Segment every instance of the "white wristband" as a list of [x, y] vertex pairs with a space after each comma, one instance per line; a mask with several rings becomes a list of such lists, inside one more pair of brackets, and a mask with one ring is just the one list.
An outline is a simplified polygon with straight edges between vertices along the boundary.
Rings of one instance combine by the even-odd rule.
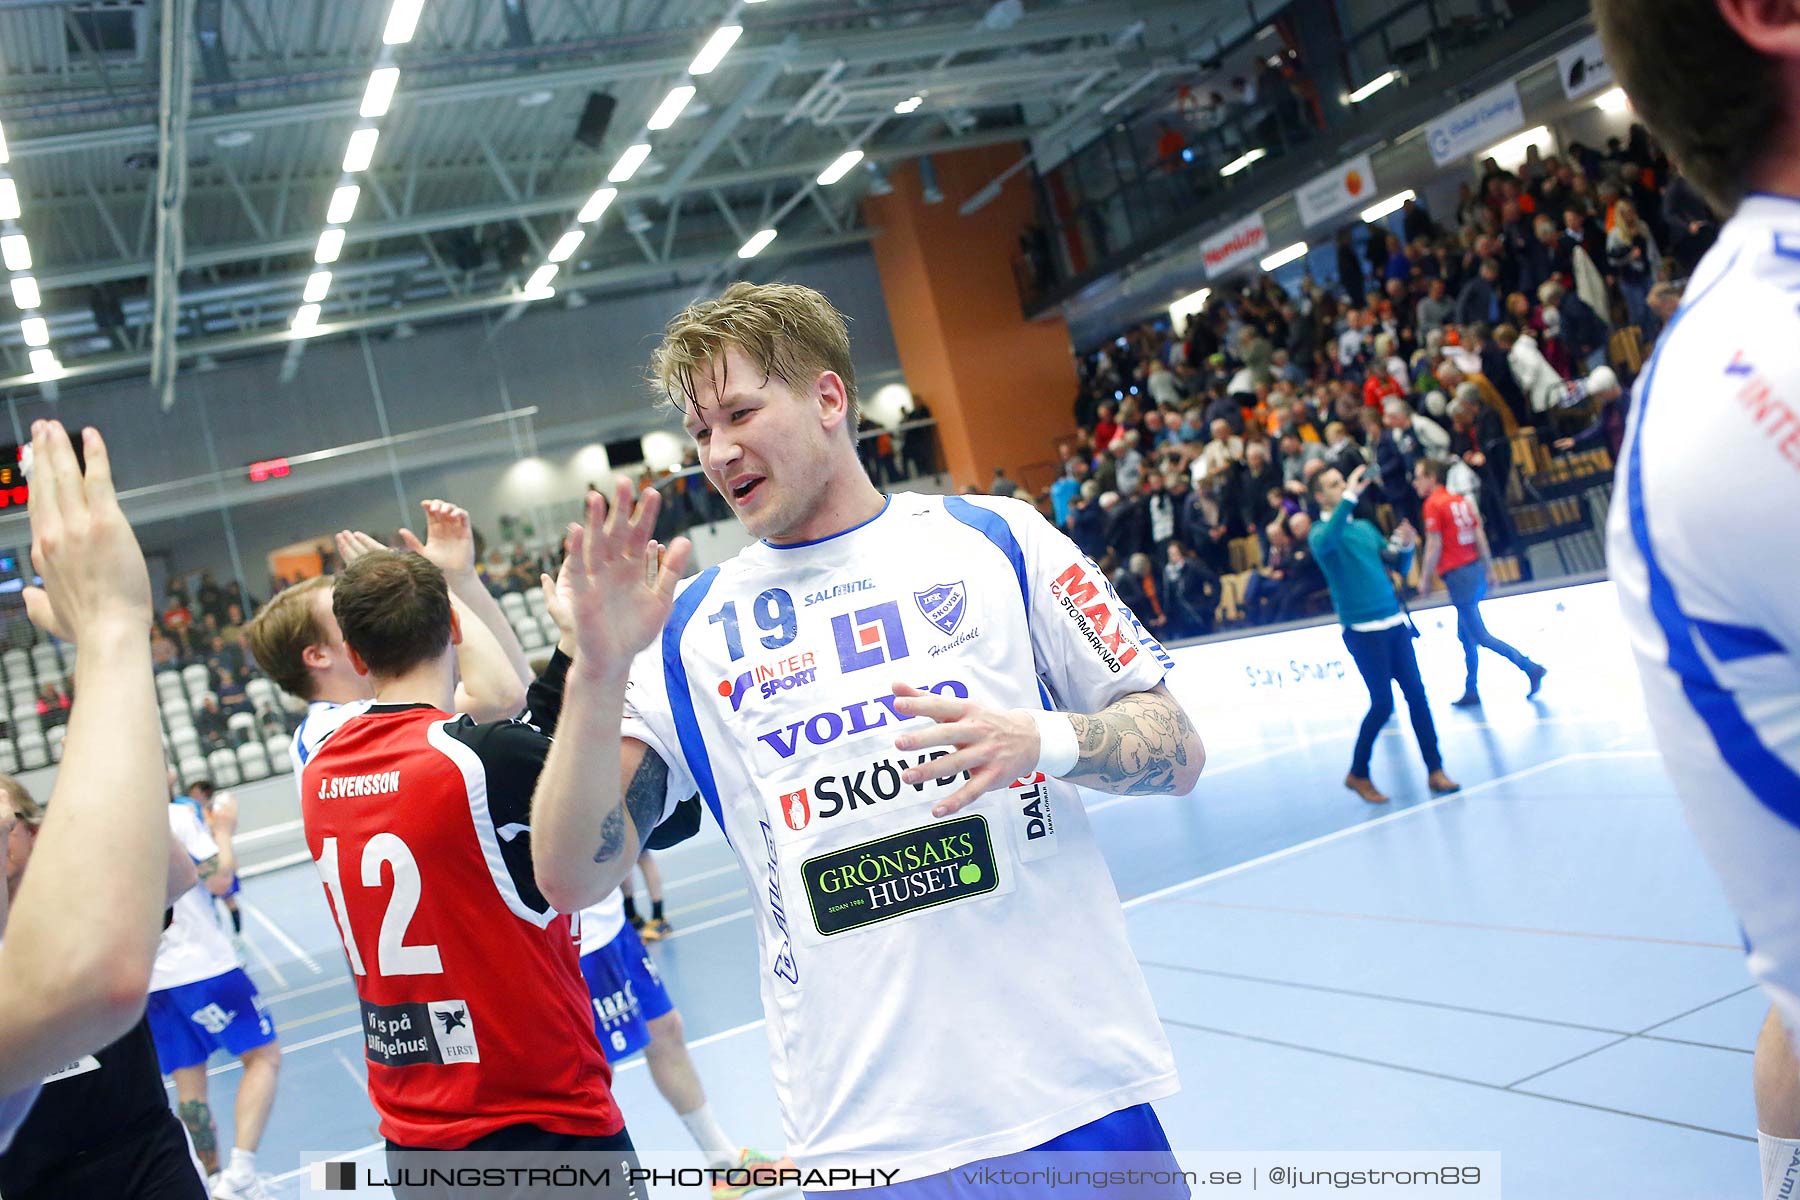
[[1073, 724], [1066, 713], [1044, 710], [1025, 710], [1037, 727], [1040, 739], [1040, 751], [1035, 770], [1053, 778], [1061, 778], [1073, 771], [1079, 758], [1079, 744]]

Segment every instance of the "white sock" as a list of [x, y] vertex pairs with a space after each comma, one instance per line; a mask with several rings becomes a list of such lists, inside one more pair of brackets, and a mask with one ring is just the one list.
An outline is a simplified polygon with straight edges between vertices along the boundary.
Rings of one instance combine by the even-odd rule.
[[739, 1153], [739, 1145], [726, 1136], [712, 1112], [709, 1103], [703, 1103], [689, 1113], [679, 1114], [699, 1149], [708, 1156], [713, 1165], [735, 1163]]
[[1796, 1200], [1800, 1195], [1800, 1140], [1783, 1139], [1758, 1131], [1764, 1200]]
[[255, 1152], [234, 1147], [231, 1152], [228, 1163], [222, 1174], [236, 1181], [246, 1181], [255, 1178]]

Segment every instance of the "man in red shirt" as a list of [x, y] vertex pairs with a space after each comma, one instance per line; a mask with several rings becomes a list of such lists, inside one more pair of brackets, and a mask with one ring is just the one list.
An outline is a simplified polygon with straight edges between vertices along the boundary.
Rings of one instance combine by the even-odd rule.
[[1483, 646], [1505, 657], [1526, 674], [1529, 681], [1528, 697], [1536, 695], [1547, 669], [1488, 632], [1477, 607], [1495, 577], [1490, 549], [1477, 507], [1465, 497], [1454, 494], [1445, 487], [1446, 465], [1424, 457], [1414, 465], [1413, 486], [1423, 502], [1423, 524], [1426, 535], [1424, 556], [1419, 577], [1419, 594], [1422, 599], [1432, 593], [1434, 576], [1440, 573], [1457, 613], [1457, 635], [1464, 648], [1466, 671], [1465, 693], [1452, 704], [1459, 707], [1475, 707], [1481, 703], [1477, 688], [1478, 650]]
[[[570, 919], [547, 904], [534, 881], [529, 806], [550, 742], [538, 728], [511, 720], [482, 724], [452, 714], [459, 629], [442, 571], [419, 554], [382, 550], [360, 557], [336, 579], [331, 603], [353, 666], [375, 682], [375, 702], [328, 735], [307, 761], [300, 784], [306, 837], [339, 928], [361, 1004], [370, 1091], [390, 1153], [390, 1172], [425, 1165], [410, 1151], [608, 1152], [585, 1162], [612, 1167], [619, 1196], [631, 1143], [610, 1090], [610, 1071], [596, 1036]], [[569, 660], [560, 653], [528, 693], [534, 720], [553, 721]]]

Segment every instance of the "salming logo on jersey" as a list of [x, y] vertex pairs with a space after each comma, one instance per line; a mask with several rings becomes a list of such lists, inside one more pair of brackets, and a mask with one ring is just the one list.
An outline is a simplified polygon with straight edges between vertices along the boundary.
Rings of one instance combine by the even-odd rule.
[[767, 899], [769, 903], [771, 919], [780, 940], [770, 967], [773, 975], [795, 985], [799, 985], [799, 974], [792, 950], [792, 943], [780, 886], [779, 859], [772, 827], [765, 819], [759, 823], [765, 846], [768, 871]]
[[338, 776], [321, 776], [318, 794], [318, 799], [330, 799], [393, 794], [399, 790], [400, 772], [396, 770], [366, 775]]

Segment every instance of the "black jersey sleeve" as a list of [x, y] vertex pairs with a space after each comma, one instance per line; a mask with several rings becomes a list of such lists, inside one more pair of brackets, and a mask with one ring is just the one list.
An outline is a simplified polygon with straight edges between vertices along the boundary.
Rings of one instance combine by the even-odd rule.
[[[656, 826], [651, 835], [645, 840], [643, 848], [647, 850], [660, 850], [667, 849], [696, 835], [702, 823], [702, 808], [700, 799], [696, 794], [680, 802], [669, 816]], [[646, 753], [655, 754], [655, 749], [649, 749]]]
[[572, 660], [559, 649], [554, 651], [544, 671], [528, 686], [526, 699], [527, 709], [522, 718], [548, 736], [554, 736], [556, 726], [559, 720], [567, 672]]
[[550, 908], [536, 885], [531, 854], [530, 802], [549, 749], [550, 739], [540, 730], [521, 721], [511, 720], [478, 724], [466, 716], [445, 723], [446, 734], [469, 749], [479, 762], [490, 829], [479, 831], [484, 838], [491, 835], [497, 843], [520, 900], [535, 911], [544, 912]]

